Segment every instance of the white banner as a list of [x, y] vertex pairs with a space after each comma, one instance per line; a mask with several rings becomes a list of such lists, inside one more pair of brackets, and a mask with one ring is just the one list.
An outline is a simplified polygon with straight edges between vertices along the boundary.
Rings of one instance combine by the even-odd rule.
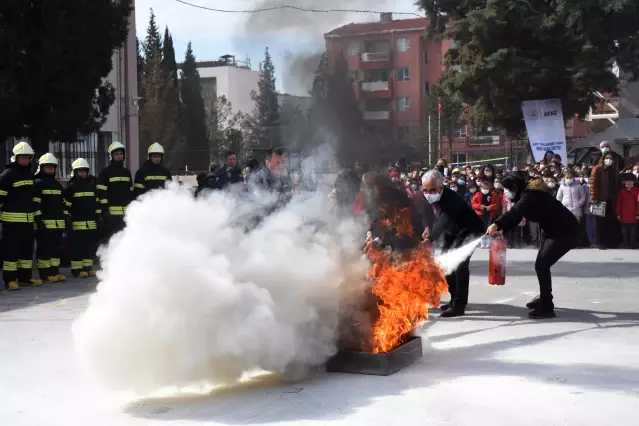
[[562, 159], [562, 164], [568, 164], [567, 160], [565, 127], [561, 103], [560, 99], [526, 101], [522, 102], [522, 110], [533, 156], [536, 162], [541, 161], [547, 151], [551, 151], [555, 154], [559, 154]]

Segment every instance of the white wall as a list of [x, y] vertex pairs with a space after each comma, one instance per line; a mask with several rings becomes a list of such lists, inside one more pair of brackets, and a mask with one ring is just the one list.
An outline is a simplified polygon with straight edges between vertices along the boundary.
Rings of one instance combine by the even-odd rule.
[[112, 133], [112, 137], [114, 141], [122, 139], [121, 122], [120, 117], [122, 117], [121, 102], [123, 95], [123, 85], [121, 79], [121, 75], [120, 58], [121, 54], [119, 50], [114, 52], [112, 57], [113, 65], [113, 69], [106, 79], [114, 86], [116, 93], [116, 99], [109, 112], [106, 123], [102, 127], [101, 131]]
[[249, 114], [253, 111], [254, 103], [251, 98], [250, 94], [252, 90], [257, 90], [257, 84], [259, 80], [259, 72], [253, 70], [227, 66], [217, 67], [197, 68], [201, 78], [216, 78], [217, 97], [224, 96], [231, 102], [233, 113], [240, 112]]

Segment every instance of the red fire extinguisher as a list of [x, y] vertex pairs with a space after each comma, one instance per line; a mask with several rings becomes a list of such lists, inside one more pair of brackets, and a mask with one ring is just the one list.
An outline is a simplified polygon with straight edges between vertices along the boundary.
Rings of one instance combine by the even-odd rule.
[[507, 251], [506, 241], [500, 237], [491, 241], [489, 249], [490, 252], [489, 257], [489, 275], [488, 279], [490, 285], [505, 285], [506, 269], [506, 249]]

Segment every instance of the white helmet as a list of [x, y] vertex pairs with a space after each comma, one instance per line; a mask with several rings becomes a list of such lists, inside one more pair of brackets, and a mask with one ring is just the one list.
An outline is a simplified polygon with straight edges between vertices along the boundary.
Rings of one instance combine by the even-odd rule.
[[164, 155], [164, 148], [159, 143], [155, 142], [149, 147], [147, 152], [149, 157], [150, 155], [157, 154]]
[[90, 169], [89, 163], [83, 158], [79, 158], [72, 162], [72, 170], [81, 169]]
[[26, 142], [22, 141], [15, 145], [12, 152], [13, 152], [14, 156], [23, 155], [27, 155], [32, 156], [34, 155], [34, 151], [30, 145]]
[[52, 154], [50, 153], [46, 153], [39, 158], [38, 163], [40, 166], [45, 165], [58, 165], [58, 161], [56, 157]]
[[108, 148], [108, 151], [111, 157], [112, 157], [112, 153], [117, 150], [125, 150], [125, 146], [120, 142], [119, 141], [115, 141], [110, 144]]

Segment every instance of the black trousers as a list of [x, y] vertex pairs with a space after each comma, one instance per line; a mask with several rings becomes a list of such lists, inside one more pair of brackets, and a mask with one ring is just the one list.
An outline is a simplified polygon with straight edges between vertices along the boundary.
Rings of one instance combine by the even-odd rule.
[[33, 259], [34, 230], [33, 223], [3, 222], [2, 227], [3, 233], [2, 237], [3, 271], [3, 279], [5, 283], [18, 281], [28, 283], [32, 277]]
[[446, 277], [449, 292], [451, 296], [451, 305], [457, 308], [465, 308], [468, 303], [469, 285], [470, 273], [469, 269], [470, 257], [461, 263], [455, 271]]
[[62, 234], [63, 230], [59, 229], [36, 230], [36, 251], [37, 265], [40, 277], [44, 279], [55, 276], [59, 274], [60, 259], [62, 238]]
[[540, 297], [544, 308], [549, 309], [554, 308], [552, 292], [552, 281], [550, 269], [561, 258], [568, 252], [576, 246], [576, 238], [573, 240], [556, 240], [547, 238], [542, 240], [541, 246], [536, 259], [535, 266], [535, 270], [538, 278], [540, 290]]
[[101, 239], [103, 244], [107, 244], [111, 237], [125, 228], [125, 224], [124, 215], [109, 215], [104, 216], [103, 225], [104, 225], [101, 231], [102, 233], [102, 237]]
[[621, 224], [622, 237], [624, 248], [634, 248], [636, 245], [637, 224]]
[[95, 256], [99, 242], [98, 232], [95, 230], [88, 229], [86, 230], [74, 230], [69, 235], [69, 255], [71, 262], [72, 273], [75, 275], [83, 271], [88, 272], [92, 270]]
[[620, 229], [618, 221], [615, 215], [615, 204], [613, 200], [608, 200], [604, 217], [596, 217], [595, 228], [595, 238], [597, 246], [602, 246], [606, 248], [613, 248], [618, 246], [620, 242]]

